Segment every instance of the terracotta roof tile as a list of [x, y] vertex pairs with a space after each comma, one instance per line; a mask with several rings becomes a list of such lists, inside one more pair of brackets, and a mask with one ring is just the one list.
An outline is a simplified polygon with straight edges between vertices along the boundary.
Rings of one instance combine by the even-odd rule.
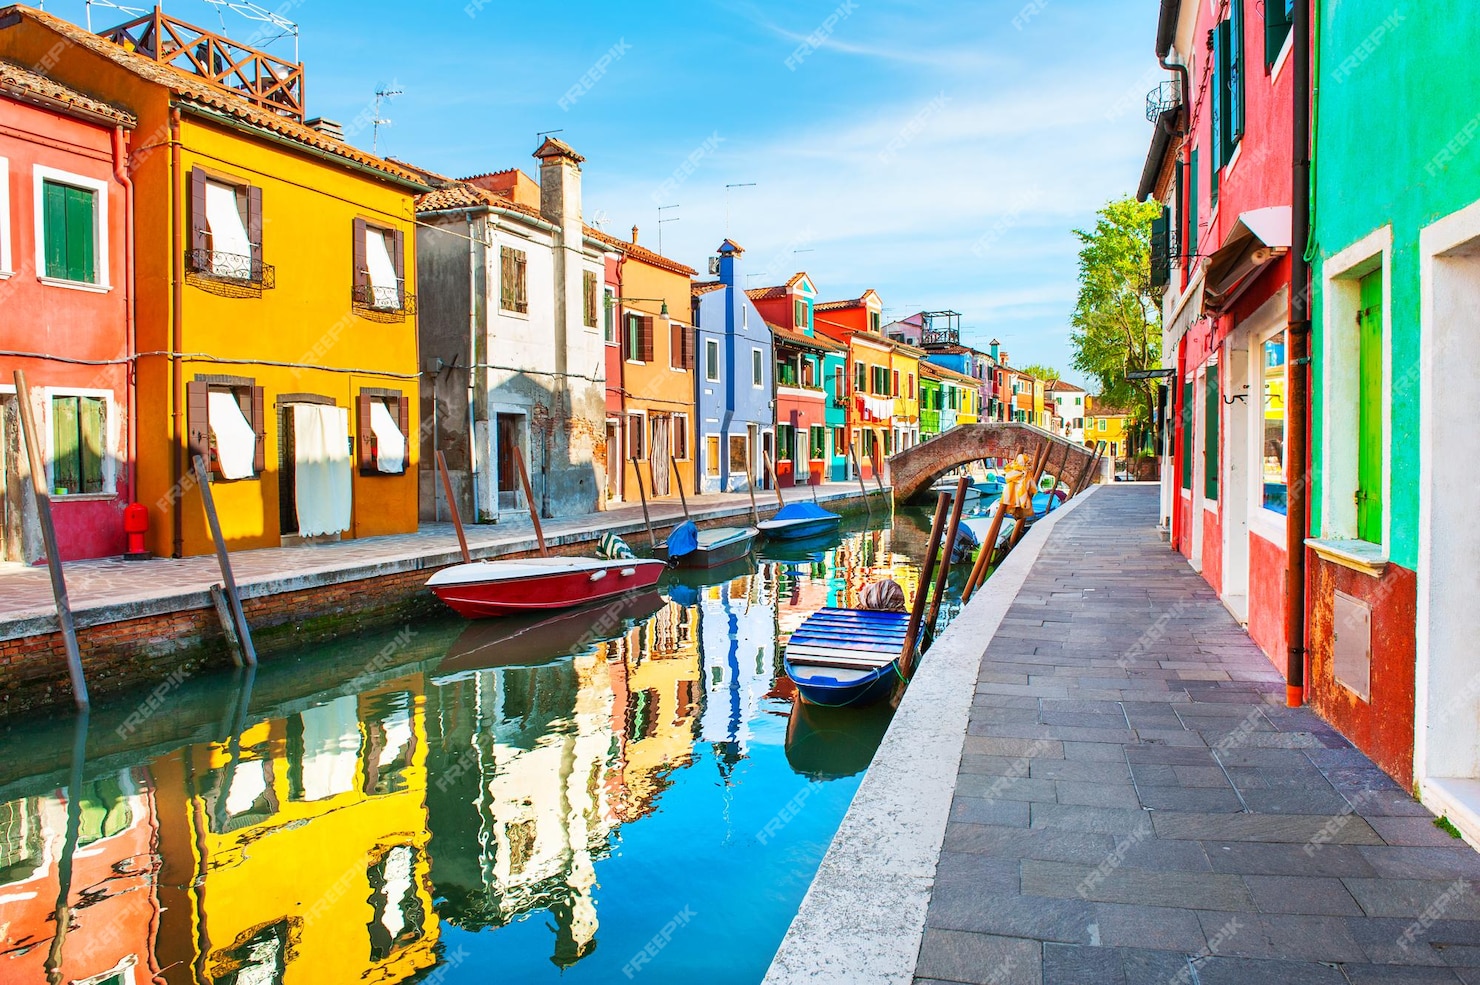
[[109, 121], [131, 129], [136, 125], [136, 119], [132, 114], [8, 61], [0, 60], [0, 92], [21, 100], [40, 102], [57, 109]]
[[602, 243], [637, 260], [682, 276], [691, 277], [697, 273], [694, 269], [637, 244], [614, 237], [596, 228], [587, 226], [585, 230], [587, 237]]
[[816, 303], [813, 310], [822, 311], [829, 311], [842, 310], [850, 308], [863, 306], [863, 300], [860, 298], [856, 299]]
[[179, 97], [202, 108], [232, 117], [242, 122], [409, 183], [421, 184], [414, 173], [387, 160], [363, 151], [287, 117], [262, 109], [244, 98], [172, 66], [132, 52], [65, 20], [25, 6], [14, 5], [0, 8], [0, 16], [14, 16], [31, 20], [77, 46], [93, 53], [149, 82], [163, 86]]
[[776, 341], [781, 343], [822, 352], [846, 352], [847, 347], [821, 336], [810, 336], [768, 322]]
[[751, 300], [764, 300], [784, 297], [788, 293], [786, 286], [774, 286], [774, 287], [747, 289], [745, 293]]
[[691, 283], [691, 295], [698, 296], [718, 290], [722, 289], [726, 286], [721, 282], [717, 281], [695, 281]]

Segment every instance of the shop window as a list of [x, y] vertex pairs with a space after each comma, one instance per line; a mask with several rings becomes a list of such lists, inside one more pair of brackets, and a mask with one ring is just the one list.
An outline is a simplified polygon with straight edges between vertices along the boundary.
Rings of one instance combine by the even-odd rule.
[[51, 398], [51, 412], [53, 431], [52, 494], [57, 495], [97, 494], [104, 492], [104, 463], [106, 451], [107, 403], [105, 398], [99, 397], [57, 395]]
[[1288, 486], [1286, 468], [1286, 348], [1284, 335], [1280, 334], [1264, 342], [1261, 348], [1263, 374], [1262, 397], [1262, 507], [1286, 516]]

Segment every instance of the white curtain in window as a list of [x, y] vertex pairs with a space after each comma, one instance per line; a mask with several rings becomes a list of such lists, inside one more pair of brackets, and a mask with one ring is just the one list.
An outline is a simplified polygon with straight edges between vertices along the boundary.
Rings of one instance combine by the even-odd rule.
[[370, 227], [366, 232], [366, 255], [373, 307], [391, 309], [399, 307], [399, 294], [395, 269], [386, 245], [386, 236], [384, 232]]
[[211, 391], [208, 395], [209, 426], [214, 440], [217, 458], [223, 478], [230, 480], [244, 479], [253, 476], [257, 437], [252, 425], [243, 414], [235, 394], [229, 391]]
[[302, 766], [303, 797], [307, 801], [318, 801], [355, 789], [361, 736], [356, 695], [347, 695], [301, 712], [303, 753]]
[[211, 268], [213, 273], [239, 275], [245, 274], [243, 257], [250, 259], [251, 247], [238, 205], [236, 188], [213, 182], [206, 182], [206, 222], [212, 238]]
[[371, 401], [371, 418], [370, 425], [376, 441], [377, 451], [377, 469], [383, 473], [399, 474], [405, 470], [406, 440], [400, 429], [397, 419], [391, 414], [385, 400], [375, 399]]
[[300, 536], [311, 537], [341, 532], [349, 529], [351, 517], [351, 467], [348, 443], [349, 439], [348, 412], [345, 408], [314, 404], [293, 404], [296, 502]]

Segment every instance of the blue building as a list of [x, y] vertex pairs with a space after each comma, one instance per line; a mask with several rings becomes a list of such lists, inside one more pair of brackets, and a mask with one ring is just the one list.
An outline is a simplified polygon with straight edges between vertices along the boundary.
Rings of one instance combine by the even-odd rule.
[[699, 487], [704, 492], [743, 491], [752, 476], [760, 486], [767, 485], [763, 455], [774, 457], [774, 382], [775, 362], [771, 330], [745, 293], [741, 259], [744, 249], [727, 238], [718, 251], [719, 280], [693, 284], [693, 317], [697, 338], [696, 361], [696, 428], [699, 438]]

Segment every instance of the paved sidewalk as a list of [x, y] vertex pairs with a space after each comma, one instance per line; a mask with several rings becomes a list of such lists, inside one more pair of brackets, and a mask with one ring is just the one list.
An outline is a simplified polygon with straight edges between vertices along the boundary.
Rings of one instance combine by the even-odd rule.
[[1480, 983], [1480, 856], [1435, 826], [1429, 813], [1310, 711], [1285, 709], [1283, 679], [1229, 616], [1206, 584], [1155, 533], [1155, 487], [1108, 487], [1061, 520], [985, 654], [917, 968], [916, 983], [957, 982], [1003, 985], [1362, 985], [1376, 983]]
[[[451, 523], [424, 524], [417, 533], [369, 538], [305, 547], [270, 548], [232, 553], [235, 577], [246, 597], [365, 577], [390, 566], [438, 567], [457, 561], [458, 545]], [[216, 557], [210, 555], [177, 560], [163, 559], [130, 563], [115, 559], [72, 562], [65, 565], [70, 600], [81, 627], [127, 617], [130, 607], [184, 608], [208, 605], [205, 593], [221, 579]], [[46, 567], [0, 564], [0, 640], [55, 631], [55, 608]], [[641, 505], [622, 505], [601, 513], [541, 521], [546, 540], [552, 546], [597, 539], [608, 529], [625, 537], [639, 550], [647, 548]], [[467, 527], [470, 551], [476, 559], [534, 549], [533, 525], [528, 519]], [[689, 507], [696, 520], [750, 516], [750, 499], [747, 493], [689, 496]], [[674, 498], [649, 503], [652, 523], [659, 531], [683, 519], [680, 503]], [[816, 486], [820, 501], [859, 497], [857, 481]], [[759, 489], [756, 502], [763, 518], [776, 509], [775, 492]], [[811, 501], [812, 490], [802, 487], [782, 490], [787, 502]], [[867, 490], [876, 504], [882, 495], [872, 480]]]

